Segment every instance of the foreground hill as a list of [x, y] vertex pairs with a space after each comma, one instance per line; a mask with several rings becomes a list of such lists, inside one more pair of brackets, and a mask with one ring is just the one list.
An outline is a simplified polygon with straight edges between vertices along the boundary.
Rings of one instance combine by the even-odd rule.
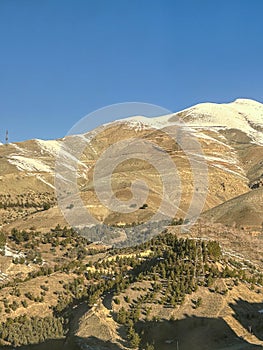
[[220, 222], [230, 226], [234, 225], [240, 227], [244, 227], [248, 226], [253, 227], [256, 229], [262, 228], [263, 220], [262, 221], [263, 205], [263, 187], [251, 191], [227, 201], [220, 205], [207, 211], [203, 214], [203, 218], [215, 222]]
[[163, 234], [137, 247], [115, 250], [89, 243], [72, 231], [58, 228], [44, 234], [32, 231], [30, 236], [24, 232], [14, 231], [7, 239], [9, 251], [13, 250], [13, 257], [0, 256], [0, 262], [5, 268], [4, 280], [1, 284], [0, 293], [0, 339], [2, 344], [15, 346], [41, 342], [47, 339], [64, 339], [65, 344], [76, 344], [82, 349], [110, 349], [117, 350], [130, 348], [172, 350], [178, 342], [180, 349], [209, 350], [257, 349], [263, 346], [263, 324], [262, 311], [263, 277], [255, 265], [242, 259], [235, 260], [222, 252], [218, 243], [214, 241], [179, 239], [174, 234]]

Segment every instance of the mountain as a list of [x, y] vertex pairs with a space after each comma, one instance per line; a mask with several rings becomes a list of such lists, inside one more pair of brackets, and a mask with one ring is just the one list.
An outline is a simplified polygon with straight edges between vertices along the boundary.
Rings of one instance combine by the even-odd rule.
[[[186, 216], [192, 201], [193, 195], [199, 195], [199, 208], [194, 208], [193, 212], [213, 210], [211, 216], [222, 222], [226, 216], [214, 213], [222, 210], [220, 205], [241, 195], [251, 196], [252, 189], [260, 186], [263, 173], [263, 105], [256, 101], [245, 99], [239, 99], [227, 104], [203, 103], [170, 115], [151, 118], [137, 116], [109, 123], [83, 135], [68, 136], [63, 139], [45, 141], [36, 139], [23, 142], [0, 145], [1, 189], [1, 224], [8, 230], [14, 227], [28, 228], [28, 224], [44, 230], [52, 227], [59, 222], [62, 226], [67, 223], [56, 204], [55, 185], [59, 186], [66, 192], [73, 188], [72, 171], [77, 163], [77, 183], [82, 201], [96, 221], [115, 225], [145, 222], [157, 212], [163, 200], [162, 178], [155, 167], [157, 163], [165, 168], [163, 160], [167, 156], [175, 163], [177, 174], [171, 172], [175, 169], [162, 170], [169, 193], [169, 199], [165, 198], [162, 215], [172, 206], [177, 218]], [[102, 189], [105, 198], [105, 176], [111, 171], [112, 164], [118, 164], [113, 172], [112, 181], [113, 192], [120, 201], [127, 201], [131, 199], [131, 182], [139, 178], [148, 184], [150, 190], [143, 211], [131, 202], [136, 210], [126, 213], [108, 209], [97, 196], [96, 188]], [[203, 205], [201, 196], [205, 197], [205, 168], [203, 180], [199, 173], [198, 183], [194, 183], [193, 177], [200, 171], [198, 162], [208, 165], [208, 193]], [[64, 200], [74, 215], [76, 222], [81, 222], [83, 218], [77, 202], [74, 209], [74, 196], [70, 195]], [[97, 176], [97, 184], [94, 183], [93, 174], [98, 162], [108, 149], [113, 151], [103, 165], [103, 170]], [[243, 209], [242, 224], [249, 224], [251, 220]], [[146, 152], [156, 163], [152, 164], [141, 158]], [[132, 146], [130, 139], [140, 140], [140, 145]], [[58, 171], [58, 161], [64, 165], [63, 174]], [[195, 147], [192, 139], [200, 143], [202, 150]], [[181, 194], [180, 203], [174, 204], [171, 199], [178, 200]], [[147, 196], [147, 191], [141, 186], [141, 192]], [[229, 211], [227, 223], [231, 223], [231, 215]], [[239, 221], [239, 217], [233, 217], [232, 223]], [[79, 148], [84, 149], [76, 160]], [[234, 203], [230, 210], [238, 211]], [[240, 206], [239, 199], [233, 202]]]
[[[150, 350], [181, 349], [216, 349], [221, 350], [258, 349], [263, 347], [263, 321], [262, 317], [263, 273], [262, 246], [263, 146], [262, 137], [263, 105], [253, 100], [239, 99], [229, 104], [203, 103], [172, 114], [151, 118], [136, 116], [110, 123], [84, 134], [66, 136], [62, 139], [46, 141], [36, 139], [23, 142], [0, 145], [0, 319], [0, 345], [13, 347], [34, 344], [32, 349], [111, 349], [115, 350], [135, 348]], [[69, 227], [76, 226], [84, 235]], [[49, 339], [49, 343], [36, 345]], [[128, 243], [124, 248], [123, 241]]]

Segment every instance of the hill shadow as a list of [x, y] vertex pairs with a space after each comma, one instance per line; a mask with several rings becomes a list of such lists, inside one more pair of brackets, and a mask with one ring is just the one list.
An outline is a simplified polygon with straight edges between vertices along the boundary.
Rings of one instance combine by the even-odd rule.
[[137, 323], [136, 328], [138, 332], [142, 334], [142, 350], [146, 345], [147, 343], [154, 344], [155, 350], [212, 350], [210, 349], [217, 350], [251, 350], [262, 349], [262, 347], [251, 344], [236, 335], [236, 334], [223, 319], [200, 317], [190, 317], [186, 316], [184, 319], [175, 321], [141, 322]]
[[95, 337], [83, 338], [77, 337], [73, 337], [68, 343], [64, 339], [58, 340], [49, 340], [45, 342], [39, 344], [31, 345], [24, 346], [16, 348], [10, 346], [8, 347], [6, 346], [0, 347], [0, 349], [11, 350], [16, 350], [14, 349], [21, 350], [79, 350], [83, 349], [90, 350], [121, 350], [122, 348], [115, 344], [108, 341], [104, 341]]
[[[157, 321], [143, 321], [137, 322], [135, 326], [136, 330], [141, 336], [141, 344], [140, 349], [145, 349], [147, 343], [154, 344], [154, 350], [250, 350], [263, 349], [263, 347], [251, 344], [242, 338], [238, 336], [222, 318], [214, 318], [190, 316], [186, 315], [183, 319], [172, 321], [163, 320]], [[60, 350], [78, 350], [81, 348], [88, 350], [119, 350], [123, 347], [109, 341], [104, 341], [96, 337], [91, 337], [83, 338], [74, 336], [72, 331], [66, 340], [51, 340], [41, 344], [28, 346], [18, 348], [21, 350], [47, 350], [51, 349]], [[241, 299], [239, 299], [229, 305], [234, 310], [234, 316], [243, 327], [255, 335], [259, 340], [263, 340], [263, 314], [258, 312], [263, 309], [263, 303], [250, 303]], [[85, 311], [81, 308], [75, 314], [76, 318]], [[14, 349], [13, 348], [0, 347], [2, 349]], [[123, 338], [122, 345], [127, 345]], [[122, 337], [124, 334], [118, 334]]]
[[235, 303], [231, 303], [229, 306], [233, 309], [234, 313], [234, 316], [239, 323], [247, 330], [256, 336], [258, 339], [263, 340], [263, 302], [261, 303], [251, 303], [241, 299], [236, 299]]
[[54, 350], [81, 350], [81, 348], [73, 341], [69, 342], [71, 343], [67, 343], [66, 344], [65, 339], [51, 339], [42, 343], [29, 345], [18, 347], [16, 348], [12, 346], [0, 346], [0, 349], [11, 350], [16, 350], [14, 349], [21, 350]]
[[[186, 315], [184, 319], [180, 320], [172, 321], [163, 320], [159, 321], [140, 321], [135, 326], [137, 332], [140, 333], [142, 342], [141, 343], [140, 349], [145, 349], [147, 343], [154, 344], [154, 350], [246, 350], [253, 350], [262, 349], [263, 347], [254, 345], [249, 343], [242, 338], [237, 336], [236, 334], [223, 319], [200, 317], [189, 317]], [[89, 337], [85, 338], [74, 336], [69, 342], [62, 340], [51, 340], [41, 344], [22, 347], [18, 348], [21, 350], [48, 350], [52, 349], [59, 350], [78, 350], [82, 349], [91, 350], [121, 350], [123, 347], [109, 341], [104, 341], [95, 337]], [[12, 347], [3, 347], [3, 349], [15, 349]]]
[[84, 338], [76, 337], [76, 343], [79, 344], [85, 344], [84, 348], [87, 350], [121, 350], [122, 348], [116, 344], [109, 341], [104, 341], [102, 340], [92, 336], [93, 337]]

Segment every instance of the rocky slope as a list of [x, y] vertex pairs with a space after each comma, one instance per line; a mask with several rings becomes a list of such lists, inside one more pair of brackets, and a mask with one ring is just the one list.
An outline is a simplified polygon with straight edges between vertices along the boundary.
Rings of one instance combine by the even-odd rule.
[[[58, 223], [66, 224], [64, 217], [56, 206], [55, 185], [67, 193], [76, 188], [72, 185], [72, 171], [76, 168], [78, 190], [82, 200], [92, 217], [101, 222], [109, 224], [118, 224], [138, 222], [145, 222], [157, 212], [164, 198], [163, 193], [163, 180], [156, 165], [163, 165], [162, 161], [166, 156], [175, 164], [177, 173], [172, 169], [162, 171], [166, 176], [166, 184], [169, 191], [169, 198], [164, 200], [163, 212], [172, 205], [176, 217], [185, 217], [191, 206], [193, 195], [202, 196], [205, 191], [205, 176], [203, 181], [194, 182], [194, 178], [199, 170], [198, 161], [208, 166], [208, 191], [204, 206], [201, 199], [199, 205], [203, 211], [214, 208], [210, 217], [222, 222], [227, 218], [220, 214], [223, 206], [216, 208], [223, 203], [246, 193], [244, 198], [248, 198], [253, 188], [260, 187], [263, 170], [262, 156], [263, 152], [263, 104], [242, 98], [228, 104], [203, 103], [174, 114], [156, 118], [134, 117], [104, 125], [92, 132], [74, 137], [57, 140], [50, 141], [34, 140], [0, 146], [0, 194], [2, 203], [1, 216], [1, 223], [8, 230], [13, 227], [28, 228], [29, 224], [40, 229], [48, 229]], [[112, 183], [113, 194], [121, 201], [128, 201], [134, 209], [127, 213], [109, 209], [102, 203], [95, 190], [93, 177], [95, 166], [111, 146], [116, 146], [106, 162], [102, 173], [97, 174], [97, 188], [104, 190], [105, 176], [111, 169], [112, 164], [117, 164], [113, 172]], [[131, 201], [131, 183], [138, 178], [148, 184], [149, 191], [143, 211]], [[231, 223], [231, 211], [240, 211], [240, 215], [233, 217], [233, 223], [242, 219], [242, 224], [251, 224], [251, 218], [246, 210], [241, 209], [243, 202], [238, 199], [227, 206], [228, 216], [227, 222]], [[83, 214], [73, 196], [64, 194], [68, 209], [81, 223]], [[65, 167], [62, 174], [56, 167], [58, 157]], [[145, 153], [153, 157], [153, 165], [141, 158]], [[140, 146], [131, 146], [130, 139], [140, 140]], [[199, 141], [202, 151], [195, 147], [191, 140]], [[82, 147], [84, 151], [79, 155], [75, 150]], [[147, 195], [147, 191], [142, 186], [141, 193]], [[171, 198], [179, 201], [175, 204], [171, 202]]]

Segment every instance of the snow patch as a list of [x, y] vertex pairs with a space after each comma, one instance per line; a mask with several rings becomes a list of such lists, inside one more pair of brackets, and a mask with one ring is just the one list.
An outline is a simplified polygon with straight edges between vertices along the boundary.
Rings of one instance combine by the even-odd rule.
[[[53, 140], [48, 141], [44, 140], [36, 139], [35, 141], [37, 142], [40, 147], [42, 152], [45, 152], [50, 154], [55, 158], [59, 159], [60, 158], [65, 159], [65, 161], [70, 161], [76, 163], [81, 163], [86, 169], [86, 165], [79, 161], [74, 155], [70, 153], [70, 150], [67, 150], [61, 141]], [[84, 138], [86, 142], [89, 143], [89, 140], [83, 135], [75, 135], [78, 137]], [[66, 166], [70, 167], [69, 165]]]
[[148, 130], [149, 129], [154, 128], [158, 129], [166, 127], [170, 125], [175, 124], [174, 123], [170, 121], [172, 114], [167, 115], [158, 117], [154, 117], [136, 116], [123, 119], [117, 120], [117, 122], [124, 122], [128, 126], [136, 131]]
[[5, 246], [5, 256], [9, 257], [18, 258], [25, 257], [25, 255], [21, 252], [16, 251], [10, 248], [6, 245]]
[[42, 152], [45, 152], [50, 154], [54, 156], [55, 157], [58, 155], [62, 147], [60, 142], [56, 140], [43, 140], [37, 139], [34, 141], [36, 141], [40, 148]]
[[201, 128], [199, 127], [211, 128], [211, 130], [218, 128], [237, 129], [245, 133], [257, 143], [263, 145], [263, 133], [256, 128], [263, 127], [263, 105], [255, 101], [242, 99], [228, 104], [203, 103], [179, 112], [181, 115], [183, 112], [183, 118], [188, 126]]
[[55, 189], [55, 186], [51, 184], [40, 176], [41, 175], [37, 175], [36, 178], [47, 185], [54, 189]]
[[242, 175], [241, 173], [230, 169], [226, 167], [221, 164], [210, 164], [211, 166], [216, 167], [226, 172], [228, 172], [236, 176], [238, 176], [245, 180], [247, 180], [246, 176]]
[[[217, 167], [218, 168], [225, 171], [238, 176], [244, 179], [247, 179], [244, 170], [238, 165], [238, 161], [234, 158], [224, 158], [220, 157], [197, 154], [191, 154], [197, 157], [199, 157], [206, 160], [209, 164], [209, 166]], [[235, 167], [233, 168], [237, 170], [230, 169], [230, 166]]]
[[46, 172], [51, 173], [53, 172], [51, 168], [40, 160], [30, 158], [22, 156], [15, 155], [11, 155], [8, 159], [9, 163], [16, 166], [18, 170], [22, 171], [35, 172]]
[[[206, 130], [217, 131], [224, 129], [237, 129], [245, 133], [257, 144], [263, 145], [263, 104], [249, 99], [237, 99], [236, 101], [229, 103], [215, 104], [217, 103], [202, 103], [175, 113], [159, 117], [148, 118], [143, 116], [136, 116], [120, 120], [116, 122], [124, 122], [136, 131], [146, 130], [152, 127], [155, 128], [162, 128], [177, 124], [183, 127], [189, 127], [195, 129], [199, 128], [200, 129], [205, 128]], [[184, 123], [180, 122], [181, 119]]]
[[22, 154], [26, 153], [25, 149], [23, 149], [20, 147], [15, 143], [10, 143], [10, 145], [12, 145], [15, 149], [21, 153], [24, 153]]

